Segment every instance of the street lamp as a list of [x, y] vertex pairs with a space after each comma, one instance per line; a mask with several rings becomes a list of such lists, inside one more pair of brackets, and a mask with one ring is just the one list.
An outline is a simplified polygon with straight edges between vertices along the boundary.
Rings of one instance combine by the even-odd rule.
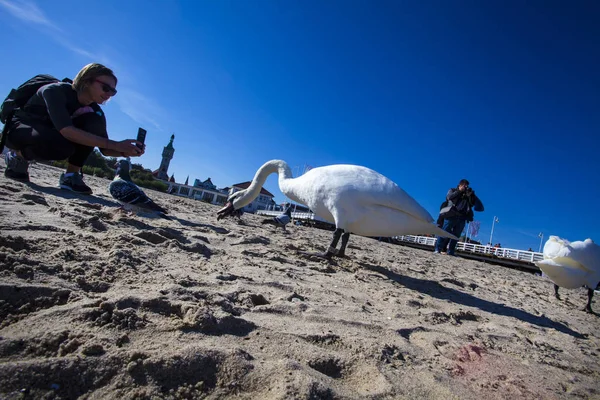
[[540, 237], [540, 240], [539, 251], [537, 252], [541, 252], [542, 250], [542, 244], [544, 236], [544, 235], [541, 231], [538, 236]]
[[492, 237], [493, 239], [494, 224], [499, 222], [499, 220], [495, 215], [494, 217], [491, 230], [490, 241], [489, 240], [490, 246], [493, 246]]

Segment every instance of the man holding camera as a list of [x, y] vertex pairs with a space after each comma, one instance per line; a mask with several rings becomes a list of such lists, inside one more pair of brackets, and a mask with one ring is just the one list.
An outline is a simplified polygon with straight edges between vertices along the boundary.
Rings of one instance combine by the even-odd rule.
[[[440, 210], [440, 217], [444, 217], [443, 229], [447, 232], [459, 237], [463, 230], [467, 221], [473, 221], [474, 211], [484, 211], [483, 203], [476, 196], [474, 191], [469, 185], [469, 181], [463, 178], [456, 188], [451, 188], [446, 195], [447, 205]], [[437, 239], [434, 252], [438, 253], [445, 247], [449, 240], [447, 255], [455, 255], [457, 241], [452, 239], [445, 238], [438, 236]]]

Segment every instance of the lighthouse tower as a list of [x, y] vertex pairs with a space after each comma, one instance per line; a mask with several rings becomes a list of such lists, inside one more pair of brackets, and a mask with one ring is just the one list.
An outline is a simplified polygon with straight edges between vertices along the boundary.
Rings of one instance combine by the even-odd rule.
[[162, 160], [158, 171], [157, 178], [165, 181], [169, 180], [168, 172], [169, 164], [173, 157], [175, 149], [174, 150], [173, 144], [174, 138], [174, 134], [170, 137], [170, 141], [167, 146], [164, 147], [162, 154]]

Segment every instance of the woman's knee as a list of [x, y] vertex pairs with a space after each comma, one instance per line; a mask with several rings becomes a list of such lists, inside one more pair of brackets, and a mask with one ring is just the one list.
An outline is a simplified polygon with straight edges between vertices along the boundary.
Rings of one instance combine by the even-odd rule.
[[60, 134], [56, 129], [42, 125], [29, 125], [21, 123], [17, 123], [9, 132], [7, 140], [10, 148], [21, 151], [25, 158], [29, 160], [58, 160], [68, 158], [75, 150], [74, 145]]
[[46, 146], [42, 145], [34, 145], [26, 146], [20, 150], [27, 160], [62, 160], [67, 159], [73, 155], [75, 151], [75, 147], [70, 142], [59, 145], [50, 145]]
[[87, 112], [83, 114], [78, 116], [73, 119], [73, 125], [77, 128], [93, 134], [97, 136], [106, 137], [106, 123], [103, 117], [99, 115], [94, 112]]

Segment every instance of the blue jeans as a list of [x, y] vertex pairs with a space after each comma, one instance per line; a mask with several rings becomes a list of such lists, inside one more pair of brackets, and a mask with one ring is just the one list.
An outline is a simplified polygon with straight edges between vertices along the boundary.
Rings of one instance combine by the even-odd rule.
[[[452, 234], [459, 237], [465, 227], [466, 221], [461, 218], [452, 218], [444, 220], [443, 230]], [[455, 255], [455, 251], [457, 243], [457, 240], [437, 236], [435, 247], [435, 251], [439, 252], [443, 248], [445, 247], [448, 241], [449, 241], [447, 253], [450, 255]]]

